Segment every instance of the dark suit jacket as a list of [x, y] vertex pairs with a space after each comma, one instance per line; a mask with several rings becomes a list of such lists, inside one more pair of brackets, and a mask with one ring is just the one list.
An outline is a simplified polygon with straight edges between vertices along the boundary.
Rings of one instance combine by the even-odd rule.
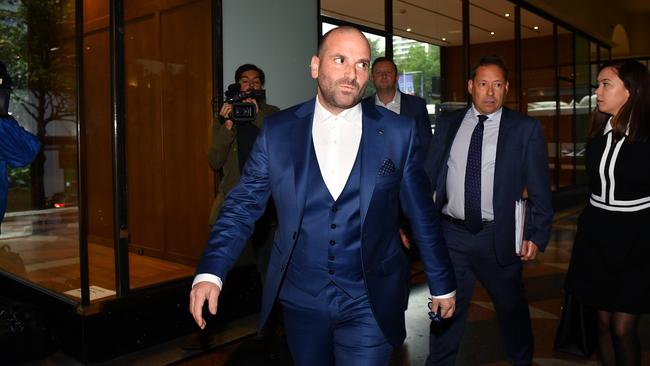
[[[540, 122], [504, 107], [502, 113], [497, 144], [493, 199], [495, 234], [494, 243], [497, 260], [503, 265], [520, 260], [514, 249], [514, 219], [515, 201], [521, 198], [525, 187], [528, 192], [528, 212], [525, 239], [532, 240], [543, 252], [549, 240], [553, 213], [551, 203], [547, 153]], [[425, 164], [425, 169], [431, 180], [436, 208], [440, 211], [447, 200], [446, 189], [447, 167], [451, 146], [468, 108], [454, 111], [440, 117], [437, 122], [435, 131]]]
[[[416, 121], [419, 139], [420, 138], [422, 147], [428, 147], [432, 138], [431, 125], [426, 107], [426, 101], [419, 97], [403, 93], [401, 93], [400, 115], [410, 117]], [[364, 98], [363, 102], [366, 103], [375, 104], [375, 95]]]
[[[415, 122], [373, 105], [363, 105], [362, 138], [359, 152], [361, 177], [360, 189], [361, 251], [365, 283], [373, 313], [386, 337], [392, 344], [400, 344], [405, 337], [404, 310], [408, 295], [404, 274], [409, 272], [409, 261], [402, 250], [398, 233], [398, 206], [402, 205], [412, 224], [417, 242], [421, 244], [422, 257], [430, 289], [433, 295], [447, 294], [455, 289], [455, 279], [430, 193], [429, 182], [421, 166], [414, 157], [417, 150], [417, 143]], [[223, 279], [242, 250], [256, 220], [262, 213], [269, 197], [273, 196], [278, 218], [278, 225], [267, 273], [259, 326], [264, 324], [275, 301], [293, 250], [301, 231], [306, 198], [309, 193], [308, 180], [309, 155], [312, 144], [312, 123], [315, 104], [313, 100], [274, 114], [267, 118], [247, 161], [239, 182], [225, 199], [220, 215], [212, 229], [203, 257], [196, 273], [211, 273]], [[379, 171], [388, 158], [392, 161], [395, 168], [391, 174], [380, 175]]]

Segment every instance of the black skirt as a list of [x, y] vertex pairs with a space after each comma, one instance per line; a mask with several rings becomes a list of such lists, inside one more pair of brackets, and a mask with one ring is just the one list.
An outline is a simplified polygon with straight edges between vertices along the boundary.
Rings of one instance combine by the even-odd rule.
[[580, 216], [565, 288], [584, 304], [592, 306], [600, 310], [637, 314], [650, 312], [650, 209], [634, 212], [614, 212], [588, 205]]

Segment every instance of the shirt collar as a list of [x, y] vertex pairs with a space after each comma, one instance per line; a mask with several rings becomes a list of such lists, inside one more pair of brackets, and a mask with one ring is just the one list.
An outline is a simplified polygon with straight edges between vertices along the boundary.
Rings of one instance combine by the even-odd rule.
[[[609, 132], [613, 130], [611, 123], [613, 117], [611, 115], [605, 125], [603, 135], [605, 135]], [[629, 133], [629, 123], [628, 125], [625, 132], [625, 135], [626, 137]]]
[[610, 131], [613, 129], [611, 123], [612, 117], [610, 116], [605, 126], [604, 130], [603, 135], [605, 135]]
[[316, 99], [314, 115], [314, 121], [319, 123], [328, 121], [336, 117], [339, 117], [344, 120], [351, 123], [357, 124], [361, 123], [362, 114], [361, 103], [358, 103], [352, 107], [344, 110], [336, 116], [334, 115], [324, 107], [322, 105], [319, 100], [318, 96], [316, 96]]
[[[488, 120], [495, 121], [500, 121], [501, 115], [504, 107], [500, 107], [499, 109], [491, 114], [487, 114]], [[478, 120], [477, 116], [482, 114], [476, 108], [474, 104], [472, 104], [471, 111], [474, 118]]]
[[375, 104], [378, 105], [383, 106], [387, 106], [392, 103], [396, 104], [400, 104], [401, 102], [401, 93], [397, 88], [393, 98], [389, 103], [385, 104], [380, 100], [377, 94], [375, 94]]

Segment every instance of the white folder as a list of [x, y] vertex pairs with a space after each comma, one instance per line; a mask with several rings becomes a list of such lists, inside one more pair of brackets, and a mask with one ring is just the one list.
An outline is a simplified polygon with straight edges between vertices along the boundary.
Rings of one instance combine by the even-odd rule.
[[527, 199], [520, 199], [515, 202], [515, 233], [514, 231], [515, 239], [515, 253], [520, 254], [524, 238], [526, 219], [526, 211]]

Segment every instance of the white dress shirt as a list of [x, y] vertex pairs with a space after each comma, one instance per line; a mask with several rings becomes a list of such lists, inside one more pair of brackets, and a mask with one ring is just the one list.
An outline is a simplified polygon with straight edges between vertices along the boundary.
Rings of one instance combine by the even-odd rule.
[[312, 128], [312, 137], [319, 168], [325, 184], [334, 200], [338, 199], [346, 184], [356, 159], [360, 144], [362, 132], [362, 111], [360, 103], [335, 115], [330, 112], [321, 105], [317, 96], [316, 100]]
[[375, 96], [375, 104], [382, 107], [386, 108], [397, 114], [400, 114], [401, 106], [401, 92], [398, 90], [396, 90], [393, 99], [386, 104], [383, 103], [379, 98], [377, 94]]

